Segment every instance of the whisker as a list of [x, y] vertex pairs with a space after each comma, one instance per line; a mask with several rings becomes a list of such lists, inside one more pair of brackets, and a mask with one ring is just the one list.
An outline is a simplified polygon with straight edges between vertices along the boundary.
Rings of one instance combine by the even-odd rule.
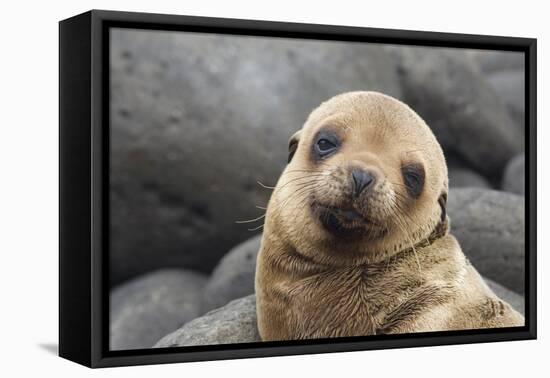
[[249, 231], [256, 231], [260, 229], [265, 225], [262, 224], [254, 228], [250, 229], [247, 230]]
[[401, 222], [400, 221], [396, 222], [396, 223], [401, 230], [405, 235], [408, 240], [409, 243], [413, 253], [414, 254], [417, 265], [420, 272], [422, 271], [419, 259], [418, 258], [416, 251], [416, 249], [407, 231], [401, 226]]
[[[298, 177], [287, 182], [281, 186], [276, 190], [280, 191], [281, 190], [289, 184], [297, 182], [296, 186], [298, 186], [314, 182], [317, 182], [318, 179], [314, 177]], [[307, 179], [310, 181], [301, 181], [304, 180]]]
[[[286, 208], [286, 205], [291, 201], [303, 194], [308, 192], [311, 188], [317, 185], [317, 180], [314, 180], [314, 181], [302, 184], [298, 189], [293, 192], [282, 202], [277, 204], [276, 213], [281, 211]], [[303, 198], [307, 200], [308, 197], [307, 196]], [[294, 209], [297, 209], [297, 206], [294, 206]]]
[[281, 207], [284, 207], [289, 201], [294, 199], [295, 197], [308, 192], [310, 188], [314, 187], [316, 184], [316, 182], [311, 182], [313, 183], [308, 183], [299, 188], [295, 191], [288, 197], [285, 200], [281, 205]]
[[259, 181], [257, 181], [257, 185], [258, 184], [262, 187], [266, 189], [271, 189], [271, 190], [275, 189], [275, 187], [269, 186], [268, 186], [264, 184]]
[[309, 179], [312, 180], [317, 179], [315, 178], [319, 176], [302, 176], [300, 177], [294, 178], [288, 181], [284, 184], [277, 188], [280, 190], [291, 183], [298, 181]]
[[265, 217], [265, 214], [262, 214], [262, 215], [256, 218], [248, 220], [236, 221], [234, 222], [238, 224], [249, 223], [254, 222], [260, 220]]
[[408, 186], [404, 184], [398, 183], [393, 182], [388, 180], [388, 181], [390, 184], [403, 187], [408, 188]]
[[420, 152], [418, 151], [425, 152], [427, 151], [425, 149], [418, 149], [414, 150], [411, 150], [403, 152], [403, 153], [408, 154], [406, 153]]
[[[395, 206], [395, 209], [399, 210], [399, 213], [404, 217], [408, 219], [411, 224], [415, 224], [417, 223], [415, 219], [408, 214], [397, 201], [393, 201]], [[400, 198], [404, 200], [408, 200], [406, 196], [400, 193], [396, 192], [394, 192], [395, 195]], [[425, 236], [420, 239], [424, 240], [429, 243], [428, 236], [428, 235]], [[422, 229], [418, 230], [422, 232]]]
[[319, 173], [319, 174], [323, 172], [321, 171], [314, 170], [296, 169], [292, 169], [294, 170], [289, 170], [284, 173]]
[[396, 213], [394, 216], [395, 223], [400, 229], [407, 239], [410, 245], [420, 272], [422, 271], [421, 265], [413, 242], [409, 234], [406, 230], [406, 226], [402, 224], [402, 220], [400, 216], [399, 215], [407, 216], [406, 215], [406, 213], [400, 208], [398, 203], [394, 200], [393, 199], [392, 204], [394, 208], [399, 210], [399, 213]]

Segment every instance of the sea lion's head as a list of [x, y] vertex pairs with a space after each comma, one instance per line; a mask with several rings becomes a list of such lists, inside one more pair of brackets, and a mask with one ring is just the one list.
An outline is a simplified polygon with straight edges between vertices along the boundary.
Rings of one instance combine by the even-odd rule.
[[272, 217], [281, 236], [296, 250], [314, 260], [344, 265], [354, 261], [363, 263], [380, 261], [405, 249], [411, 248], [429, 238], [446, 220], [445, 208], [448, 189], [447, 169], [442, 149], [428, 126], [411, 108], [394, 98], [375, 92], [352, 92], [339, 95], [323, 103], [310, 114], [302, 129], [292, 136], [289, 143], [289, 162], [278, 183], [268, 209], [268, 217]]

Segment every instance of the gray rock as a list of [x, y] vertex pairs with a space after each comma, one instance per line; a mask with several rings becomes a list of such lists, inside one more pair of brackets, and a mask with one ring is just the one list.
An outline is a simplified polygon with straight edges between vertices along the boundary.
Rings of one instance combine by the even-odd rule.
[[486, 176], [499, 178], [507, 161], [524, 149], [524, 133], [515, 124], [503, 102], [477, 69], [465, 52], [455, 49], [408, 47], [399, 47], [390, 49], [399, 61], [404, 100], [423, 117], [434, 132], [446, 151], [456, 153], [477, 171], [482, 173]]
[[504, 174], [502, 185], [502, 189], [506, 191], [522, 195], [526, 194], [525, 193], [525, 154], [520, 154], [511, 160], [506, 167]]
[[493, 73], [508, 70], [524, 70], [525, 64], [525, 54], [521, 52], [500, 51], [486, 50], [468, 50], [468, 54], [480, 69], [483, 73]]
[[525, 311], [525, 304], [524, 297], [508, 289], [494, 281], [487, 278], [483, 278], [489, 287], [499, 298], [503, 300], [509, 304], [517, 311], [524, 315]]
[[111, 246], [110, 276], [113, 284], [144, 272], [165, 266], [184, 267], [209, 273], [228, 249], [251, 234], [247, 226], [235, 224], [236, 220], [255, 218], [259, 213], [254, 205], [266, 205], [270, 191], [260, 187], [257, 181], [273, 185], [286, 163], [288, 138], [301, 127], [310, 111], [321, 102], [339, 93], [352, 90], [377, 90], [399, 98], [401, 92], [394, 61], [381, 46], [340, 42], [230, 36], [116, 29], [111, 32]]
[[486, 178], [474, 171], [467, 168], [461, 167], [449, 167], [448, 173], [449, 177], [449, 183], [450, 187], [470, 187], [487, 188], [491, 188], [490, 184]]
[[183, 270], [161, 270], [134, 279], [115, 288], [110, 294], [110, 350], [117, 350], [149, 348], [161, 337], [174, 330], [178, 329], [183, 324], [200, 315], [200, 307], [203, 287], [206, 283], [206, 277], [200, 274]]
[[[165, 336], [155, 344], [154, 348], [202, 345], [210, 345], [257, 342], [261, 341], [257, 328], [257, 320], [255, 294], [235, 300], [220, 309], [214, 310], [199, 318], [193, 320], [174, 332]], [[488, 285], [499, 297], [507, 302], [519, 312], [524, 314], [524, 302], [523, 297], [505, 288], [492, 280], [485, 279]]]
[[204, 291], [203, 312], [218, 308], [223, 306], [232, 300], [254, 293], [254, 281], [257, 255], [259, 251], [262, 235], [257, 235], [238, 245], [228, 252], [220, 261], [214, 270], [208, 282]]
[[483, 50], [470, 50], [470, 55], [483, 73], [489, 83], [495, 90], [498, 95], [504, 102], [510, 111], [518, 127], [523, 130], [524, 126], [525, 102], [525, 57], [523, 53], [519, 52], [491, 51]]
[[451, 233], [458, 239], [463, 251], [481, 274], [518, 293], [524, 293], [525, 251], [525, 223], [524, 214], [525, 204], [524, 197], [509, 193], [475, 188], [454, 188], [449, 191], [448, 202], [448, 211], [451, 221]]
[[221, 308], [212, 311], [201, 317], [197, 318], [186, 324], [181, 328], [174, 332], [165, 336], [155, 344], [155, 348], [182, 346], [227, 344], [257, 342], [261, 341], [257, 327], [256, 304], [255, 295], [252, 295], [233, 301]]
[[488, 76], [488, 80], [491, 85], [499, 96], [504, 102], [510, 111], [517, 126], [524, 131], [525, 119], [525, 71], [523, 70], [509, 70], [496, 72]]

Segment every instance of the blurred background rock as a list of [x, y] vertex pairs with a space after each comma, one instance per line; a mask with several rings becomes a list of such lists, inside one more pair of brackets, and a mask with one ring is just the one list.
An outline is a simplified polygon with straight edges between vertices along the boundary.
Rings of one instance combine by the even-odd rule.
[[[342, 92], [354, 90], [376, 90], [405, 101], [427, 121], [444, 148], [450, 175], [449, 212], [452, 230], [468, 257], [496, 292], [523, 312], [525, 234], [524, 203], [525, 176], [524, 61], [522, 53], [459, 49], [394, 46], [370, 44], [116, 29], [111, 32], [111, 242], [110, 251], [111, 319], [111, 349], [146, 348], [173, 331], [177, 331], [157, 346], [219, 342], [219, 339], [253, 341], [252, 315], [254, 270], [261, 232], [247, 230], [254, 226], [234, 223], [261, 215], [271, 192], [256, 183], [274, 185], [285, 165], [288, 137], [301, 127], [310, 111], [324, 100]], [[221, 307], [204, 318], [198, 316]]]

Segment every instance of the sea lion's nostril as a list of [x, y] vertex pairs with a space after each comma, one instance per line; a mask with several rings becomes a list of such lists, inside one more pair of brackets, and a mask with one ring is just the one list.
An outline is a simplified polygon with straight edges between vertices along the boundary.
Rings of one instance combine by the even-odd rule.
[[375, 181], [374, 176], [370, 172], [357, 168], [353, 168], [351, 174], [353, 182], [353, 196], [357, 196], [363, 192], [366, 189], [371, 187]]

